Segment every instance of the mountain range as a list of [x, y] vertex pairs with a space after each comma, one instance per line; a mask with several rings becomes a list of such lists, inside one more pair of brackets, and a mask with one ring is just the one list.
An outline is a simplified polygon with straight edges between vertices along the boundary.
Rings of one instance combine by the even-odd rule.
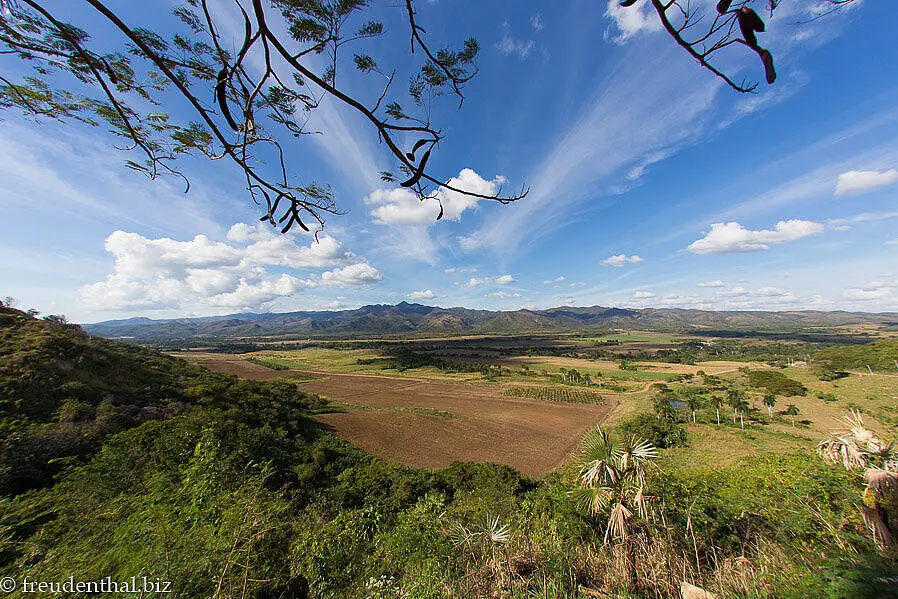
[[396, 305], [378, 304], [342, 311], [306, 311], [282, 313], [249, 313], [207, 317], [158, 320], [142, 317], [82, 325], [92, 335], [150, 343], [213, 340], [219, 341], [266, 337], [337, 337], [393, 335], [448, 335], [455, 334], [607, 331], [611, 329], [645, 330], [682, 333], [714, 330], [737, 331], [801, 331], [847, 325], [872, 324], [898, 326], [898, 313], [877, 313], [802, 311], [775, 312], [771, 311], [709, 311], [682, 309], [632, 309], [596, 306], [588, 307], [559, 307], [543, 310], [490, 311], [457, 307], [445, 308], [403, 302]]

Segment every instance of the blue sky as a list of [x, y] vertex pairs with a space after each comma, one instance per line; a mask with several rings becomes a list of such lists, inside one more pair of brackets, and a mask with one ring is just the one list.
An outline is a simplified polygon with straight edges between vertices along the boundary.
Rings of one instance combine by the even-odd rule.
[[[289, 145], [288, 162], [303, 180], [332, 184], [346, 216], [332, 217], [318, 243], [308, 236], [281, 236], [262, 226], [237, 173], [224, 164], [188, 159], [183, 166], [193, 185], [187, 196], [177, 179], [149, 181], [122, 166], [126, 157], [102, 131], [49, 122], [35, 123], [8, 112], [0, 130], [0, 203], [5, 218], [0, 223], [0, 294], [17, 297], [21, 305], [87, 322], [138, 315], [158, 318], [256, 311], [335, 309], [407, 300], [433, 305], [507, 309], [578, 305], [739, 309], [898, 311], [898, 62], [888, 3], [863, 0], [836, 14], [803, 25], [818, 0], [784, 0], [761, 40], [775, 55], [780, 79], [748, 96], [732, 92], [678, 49], [640, 4], [626, 11], [602, 2], [484, 2], [440, 0], [420, 3], [419, 17], [436, 41], [459, 41], [472, 34], [481, 42], [480, 73], [467, 89], [462, 111], [450, 100], [435, 107], [434, 118], [448, 136], [430, 162], [436, 172], [478, 191], [530, 185], [530, 195], [510, 206], [445, 197], [446, 217], [435, 222], [436, 206], [421, 204], [380, 181], [379, 172], [395, 166], [358, 117], [330, 102], [318, 110], [313, 124], [324, 134]], [[408, 39], [394, 9], [382, 8], [392, 40], [374, 49], [380, 59], [403, 61]], [[736, 54], [727, 65], [748, 79], [764, 78], [756, 56]], [[136, 12], [131, 21], [165, 28], [162, 16]], [[91, 15], [75, 13], [69, 19], [90, 24]], [[359, 79], [350, 79], [356, 93], [366, 93]]]

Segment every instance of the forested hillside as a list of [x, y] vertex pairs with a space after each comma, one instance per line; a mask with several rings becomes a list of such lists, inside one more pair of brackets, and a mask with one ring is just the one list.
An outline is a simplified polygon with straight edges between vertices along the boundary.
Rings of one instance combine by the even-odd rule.
[[898, 374], [898, 339], [889, 339], [862, 345], [828, 348], [818, 353], [815, 357], [819, 363], [831, 370], [838, 371], [865, 370], [869, 368], [875, 371]]
[[579, 510], [569, 493], [578, 487], [577, 463], [540, 481], [529, 480], [508, 467], [460, 463], [442, 470], [404, 469], [349, 447], [312, 418], [328, 404], [297, 391], [294, 384], [249, 382], [210, 373], [165, 356], [128, 345], [88, 337], [76, 327], [6, 309], [2, 313], [2, 481], [0, 491], [0, 576], [41, 580], [126, 580], [133, 576], [172, 582], [170, 597], [470, 598], [676, 597], [684, 579], [728, 597], [781, 597], [878, 598], [890, 596], [894, 558], [875, 549], [860, 518], [860, 479], [810, 453], [761, 454], [720, 469], [652, 467], [646, 480], [652, 516], [632, 522], [623, 538], [605, 536], [608, 515]]

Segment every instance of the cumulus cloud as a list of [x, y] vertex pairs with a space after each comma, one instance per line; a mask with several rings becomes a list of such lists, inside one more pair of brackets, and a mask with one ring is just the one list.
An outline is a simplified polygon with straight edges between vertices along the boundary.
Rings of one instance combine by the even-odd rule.
[[661, 22], [650, 3], [646, 0], [639, 0], [635, 5], [628, 7], [621, 7], [619, 0], [608, 0], [608, 5], [605, 16], [613, 21], [613, 27], [606, 31], [606, 38], [618, 43], [624, 43], [641, 32], [651, 32], [660, 31], [662, 27]]
[[857, 194], [898, 183], [898, 170], [892, 169], [887, 171], [848, 171], [839, 175], [835, 191], [835, 196], [839, 196]]
[[622, 267], [629, 263], [631, 264], [643, 262], [643, 259], [637, 255], [628, 256], [625, 254], [619, 254], [608, 257], [600, 263], [605, 266]]
[[725, 283], [720, 280], [714, 280], [712, 281], [701, 282], [697, 284], [698, 287], [709, 288], [720, 288], [725, 287]]
[[322, 284], [340, 286], [370, 284], [380, 281], [382, 277], [381, 273], [375, 268], [367, 263], [363, 262], [354, 264], [341, 268], [330, 271], [322, 272], [321, 279]]
[[513, 276], [509, 274], [494, 277], [470, 278], [465, 284], [465, 286], [472, 287], [484, 285], [504, 285], [516, 282]]
[[769, 245], [794, 241], [809, 236], [821, 233], [824, 228], [823, 224], [811, 221], [793, 219], [786, 221], [777, 222], [774, 230], [751, 230], [747, 229], [737, 222], [721, 223], [715, 223], [711, 225], [711, 230], [702, 238], [697, 240], [688, 246], [687, 251], [699, 254], [706, 254], [759, 251], [768, 249]]
[[499, 291], [497, 292], [493, 292], [488, 294], [489, 297], [504, 298], [518, 298], [522, 296], [518, 293], [512, 292]]
[[553, 279], [543, 281], [544, 284], [555, 284], [560, 283], [566, 280], [566, 277], [564, 276], [559, 275], [559, 276]]
[[409, 298], [415, 300], [420, 300], [433, 299], [437, 297], [436, 293], [429, 289], [424, 289], [426, 290], [422, 290], [411, 292], [408, 296]]
[[634, 292], [633, 297], [639, 299], [647, 299], [656, 297], [656, 294], [651, 292], [638, 290]]
[[[441, 189], [436, 192], [437, 199], [420, 200], [411, 190], [401, 188], [378, 189], [364, 198], [364, 203], [375, 206], [370, 213], [378, 224], [411, 224], [420, 225], [435, 223], [442, 203], [444, 220], [453, 220], [460, 221], [463, 212], [476, 208], [479, 198], [452, 191]], [[495, 194], [501, 184], [505, 181], [504, 177], [498, 176], [491, 181], [485, 180], [472, 169], [466, 168], [448, 181], [448, 185], [470, 192], [489, 196]]]
[[886, 242], [888, 246], [889, 245], [898, 246], [898, 238], [891, 240]]
[[858, 301], [869, 301], [885, 299], [892, 297], [892, 293], [898, 284], [894, 282], [872, 281], [861, 287], [844, 289], [843, 296], [847, 299]]
[[[340, 285], [364, 283], [380, 280], [380, 273], [362, 258], [346, 250], [339, 241], [329, 235], [319, 235], [319, 241], [299, 242], [294, 236], [280, 235], [263, 225], [236, 224], [227, 232], [227, 242], [214, 241], [201, 234], [188, 241], [180, 241], [164, 237], [153, 239], [131, 232], [115, 231], [105, 240], [105, 248], [114, 258], [113, 270], [105, 280], [80, 288], [80, 299], [84, 305], [96, 310], [112, 310], [202, 308], [256, 309], [277, 298], [292, 296], [306, 289], [329, 284]], [[337, 268], [318, 277], [312, 275], [300, 277], [287, 273], [271, 273], [271, 268], [298, 270]]]

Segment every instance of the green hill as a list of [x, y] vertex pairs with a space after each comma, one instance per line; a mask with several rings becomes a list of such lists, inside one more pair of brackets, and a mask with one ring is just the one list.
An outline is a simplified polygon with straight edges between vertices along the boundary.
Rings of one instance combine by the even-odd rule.
[[822, 350], [815, 355], [816, 362], [826, 369], [837, 371], [866, 370], [868, 365], [873, 371], [898, 373], [898, 339], [889, 339], [861, 345], [833, 347]]
[[78, 326], [51, 319], [39, 319], [15, 309], [0, 307], [0, 496], [13, 495], [50, 484], [56, 474], [89, 458], [96, 453], [108, 436], [137, 426], [148, 421], [169, 419], [199, 404], [211, 405], [245, 399], [247, 395], [264, 392], [283, 395], [296, 392], [290, 385], [264, 385], [212, 373], [181, 360], [129, 344], [89, 336]]

